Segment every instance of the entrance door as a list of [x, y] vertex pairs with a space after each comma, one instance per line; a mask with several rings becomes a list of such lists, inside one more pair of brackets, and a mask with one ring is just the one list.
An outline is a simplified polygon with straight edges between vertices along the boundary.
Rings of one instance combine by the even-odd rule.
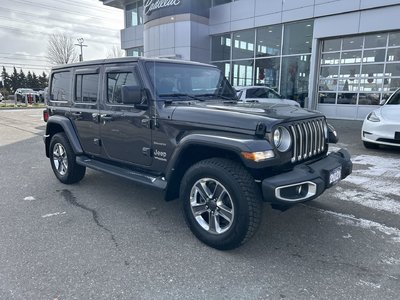
[[106, 69], [105, 74], [105, 84], [106, 88], [105, 93], [100, 111], [100, 131], [104, 158], [122, 162], [132, 163], [138, 165], [147, 166], [152, 163], [151, 152], [151, 140], [150, 115], [148, 105], [137, 107], [131, 104], [124, 104], [122, 101], [122, 90], [123, 86], [143, 86], [135, 66], [127, 68], [125, 67], [111, 67]]

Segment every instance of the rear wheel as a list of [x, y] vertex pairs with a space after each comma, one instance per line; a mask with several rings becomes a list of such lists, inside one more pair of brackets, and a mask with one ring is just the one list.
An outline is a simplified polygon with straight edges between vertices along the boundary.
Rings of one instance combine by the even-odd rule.
[[50, 144], [50, 160], [53, 171], [56, 176], [62, 183], [69, 184], [75, 183], [80, 181], [84, 177], [86, 168], [77, 164], [76, 161], [76, 157], [65, 134], [63, 133], [56, 133], [52, 138]]
[[259, 226], [261, 217], [262, 208], [260, 192], [252, 177], [240, 164], [224, 159], [209, 159], [200, 162], [191, 167], [186, 173], [181, 185], [181, 197], [185, 219], [189, 227], [195, 236], [206, 244], [214, 248], [224, 250], [236, 248], [251, 238]]
[[379, 147], [379, 145], [374, 143], [363, 141], [364, 147], [368, 149], [378, 149]]

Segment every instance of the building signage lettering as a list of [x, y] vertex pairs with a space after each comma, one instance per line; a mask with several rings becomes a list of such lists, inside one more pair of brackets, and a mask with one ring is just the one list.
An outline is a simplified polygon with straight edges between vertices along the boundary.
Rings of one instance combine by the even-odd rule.
[[144, 5], [144, 13], [145, 15], [149, 15], [154, 11], [159, 9], [173, 6], [177, 6], [181, 4], [181, 0], [145, 0]]

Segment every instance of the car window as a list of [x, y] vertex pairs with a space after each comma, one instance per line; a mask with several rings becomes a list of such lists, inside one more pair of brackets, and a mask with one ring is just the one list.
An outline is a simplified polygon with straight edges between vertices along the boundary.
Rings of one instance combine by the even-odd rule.
[[71, 93], [70, 88], [71, 90], [71, 78], [72, 80], [71, 72], [67, 71], [68, 72], [61, 72], [53, 73], [52, 76], [51, 85], [50, 100], [53, 101], [67, 101], [70, 99]]
[[135, 73], [129, 72], [111, 72], [107, 74], [107, 102], [113, 104], [117, 104], [122, 105], [122, 86], [140, 86], [140, 82], [138, 77]]
[[400, 105], [400, 90], [398, 90], [390, 99], [387, 104], [394, 105]]
[[75, 102], [84, 103], [93, 103], [97, 102], [97, 97], [99, 81], [99, 74], [79, 74], [81, 75], [76, 75], [75, 96]]

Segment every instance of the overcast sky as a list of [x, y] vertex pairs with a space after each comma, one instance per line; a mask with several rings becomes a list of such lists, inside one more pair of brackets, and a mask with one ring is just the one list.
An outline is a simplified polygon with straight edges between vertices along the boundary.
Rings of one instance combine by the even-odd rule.
[[0, 69], [4, 65], [10, 74], [13, 67], [22, 68], [26, 74], [29, 69], [39, 75], [43, 71], [48, 73], [51, 66], [47, 60], [47, 43], [50, 33], [63, 32], [70, 34], [74, 39], [83, 37], [88, 47], [83, 48], [84, 60], [105, 58], [114, 45], [120, 46], [120, 31], [123, 27], [123, 11], [103, 5], [100, 0], [0, 0]]

